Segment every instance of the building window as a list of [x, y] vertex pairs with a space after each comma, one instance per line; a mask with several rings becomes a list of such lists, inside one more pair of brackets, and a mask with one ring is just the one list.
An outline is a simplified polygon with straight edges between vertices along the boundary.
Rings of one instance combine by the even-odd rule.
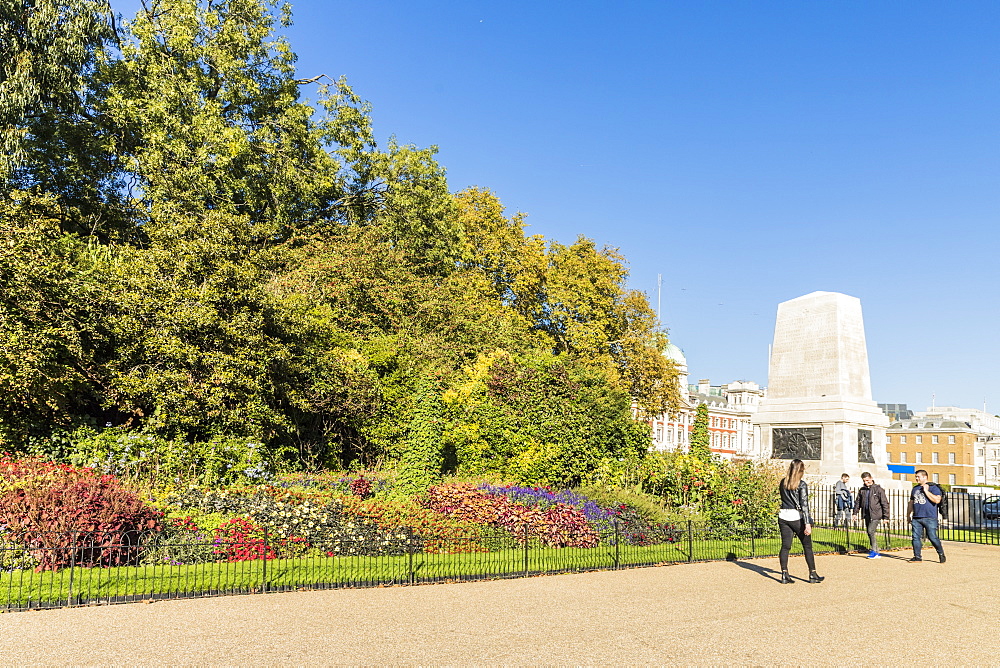
[[949, 474], [949, 484], [953, 484], [952, 485], [956, 484], [956, 474]]
[[937, 473], [933, 473], [932, 476], [932, 481], [936, 483], [939, 482], [939, 474]]
[[978, 475], [982, 476], [985, 475], [985, 471], [984, 467], [977, 467]]
[[980, 457], [984, 456], [984, 449], [978, 449], [977, 452], [977, 456], [981, 456]]
[[922, 435], [917, 435], [916, 434], [915, 439], [916, 444], [922, 444]]
[[915, 463], [923, 463], [922, 456], [922, 452], [919, 452], [915, 453]]
[[886, 437], [886, 444], [891, 444], [892, 440], [891, 439], [891, 435], [887, 434]]
[[907, 474], [900, 474], [900, 480], [904, 480], [903, 481], [907, 480]]
[[949, 453], [949, 459], [948, 463], [951, 464], [955, 464], [956, 462], [956, 453], [951, 452], [953, 453]]
[[949, 435], [948, 438], [948, 443], [951, 444], [955, 444], [956, 442], [956, 437], [953, 435]]
[[662, 442], [663, 438], [663, 429], [661, 428], [657, 428], [656, 431], [656, 441], [658, 442]]
[[900, 438], [900, 444], [905, 444], [907, 443], [907, 439], [906, 435], [901, 435]]
[[938, 435], [932, 435], [932, 444], [937, 444], [939, 443], [939, 439]]
[[901, 452], [900, 455], [900, 463], [904, 465], [907, 461], [907, 455], [905, 452]]

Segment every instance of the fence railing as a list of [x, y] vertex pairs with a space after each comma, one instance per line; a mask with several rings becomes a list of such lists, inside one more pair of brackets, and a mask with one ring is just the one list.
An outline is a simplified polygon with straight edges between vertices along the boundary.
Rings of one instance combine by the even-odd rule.
[[[41, 533], [26, 537], [0, 533], [0, 611], [118, 603], [148, 600], [296, 590], [388, 586], [438, 582], [528, 577], [543, 574], [627, 568], [696, 561], [745, 559], [778, 555], [781, 543], [775, 523], [758, 526], [721, 526], [691, 521], [663, 527], [653, 534], [627, 533], [615, 522], [608, 530], [586, 534], [534, 535], [529, 531], [425, 538], [410, 529], [401, 529], [377, 541], [332, 540], [308, 542], [267, 532], [230, 542], [194, 534], [182, 540], [165, 534], [127, 533], [110, 539], [81, 532]], [[817, 553], [867, 550], [869, 539], [860, 521], [837, 522], [831, 488], [812, 487], [811, 494], [814, 519], [813, 544]], [[968, 498], [953, 493], [949, 495], [949, 520], [941, 520], [940, 536], [945, 540], [1000, 544], [1000, 528], [984, 498]], [[889, 550], [910, 546], [910, 527], [904, 522], [906, 492], [889, 490], [892, 518], [880, 526], [880, 549]], [[795, 540], [792, 553], [802, 552]]]
[[[1000, 545], [1000, 490], [995, 494], [975, 494], [963, 492], [947, 492], [947, 519], [938, 515], [939, 535], [943, 540]], [[810, 485], [811, 510], [817, 525], [831, 527], [838, 525], [845, 531], [863, 531], [860, 522], [861, 512], [857, 520], [853, 520], [853, 508], [858, 498], [858, 487], [851, 487], [852, 521], [845, 527], [838, 520], [834, 486]], [[880, 524], [880, 531], [897, 534], [910, 533], [910, 526], [906, 521], [907, 508], [910, 500], [910, 490], [887, 489], [886, 494], [890, 507], [890, 519]]]

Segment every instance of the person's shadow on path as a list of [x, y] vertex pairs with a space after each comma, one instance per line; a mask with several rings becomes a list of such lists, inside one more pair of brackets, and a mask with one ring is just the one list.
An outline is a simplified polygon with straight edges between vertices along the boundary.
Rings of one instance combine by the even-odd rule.
[[756, 563], [740, 561], [732, 555], [726, 559], [742, 568], [752, 571], [766, 578], [779, 582], [780, 580], [780, 572]]

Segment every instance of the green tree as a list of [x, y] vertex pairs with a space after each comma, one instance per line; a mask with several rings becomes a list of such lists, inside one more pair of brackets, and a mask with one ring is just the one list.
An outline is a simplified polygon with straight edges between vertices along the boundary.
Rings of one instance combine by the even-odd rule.
[[70, 430], [79, 425], [83, 415], [94, 421], [105, 417], [99, 388], [108, 380], [104, 366], [109, 357], [113, 334], [99, 315], [109, 302], [107, 286], [100, 264], [99, 250], [60, 230], [59, 207], [54, 197], [40, 198], [16, 191], [8, 201], [0, 201], [0, 378], [0, 450], [9, 445], [20, 450], [30, 438], [44, 437], [55, 430]]
[[431, 378], [424, 378], [418, 387], [416, 407], [412, 415], [406, 445], [399, 462], [399, 489], [411, 495], [427, 490], [440, 475], [443, 463], [442, 452], [442, 441], [443, 421], [439, 387], [437, 381]]
[[[578, 481], [641, 456], [649, 437], [631, 415], [666, 411], [678, 401], [673, 368], [661, 353], [665, 340], [643, 294], [626, 289], [623, 257], [582, 237], [569, 247], [526, 232], [522, 214], [507, 215], [497, 196], [477, 187], [452, 195], [434, 150], [389, 141], [383, 149], [374, 142], [369, 108], [344, 81], [320, 81], [316, 106], [303, 101], [302, 88], [323, 78], [298, 79], [290, 46], [276, 32], [291, 16], [269, 0], [147, 0], [132, 21], [117, 27], [105, 0], [15, 0], [0, 5], [0, 128], [0, 174], [6, 199], [1, 202], [0, 335], [0, 437], [12, 442], [93, 423], [149, 432], [166, 442], [258, 441], [305, 468], [419, 458], [420, 418], [439, 391], [422, 388], [429, 374], [470, 399], [447, 408], [456, 467], [476, 470], [475, 449], [482, 448], [485, 468], [535, 480]], [[507, 356], [479, 366], [498, 348]], [[475, 368], [491, 381], [468, 379]]]
[[5, 0], [0, 3], [0, 192], [4, 198], [16, 190], [54, 196], [55, 211], [62, 230], [104, 237], [128, 233], [129, 223], [121, 167], [110, 148], [124, 139], [120, 131], [103, 112], [104, 90], [95, 77], [119, 38], [111, 9], [107, 0]]
[[689, 453], [694, 457], [703, 462], [710, 462], [712, 458], [710, 443], [709, 422], [709, 415], [708, 406], [704, 403], [700, 403], [696, 410], [696, 414], [690, 437], [689, 448]]
[[598, 479], [603, 471], [616, 467], [620, 460], [635, 459], [649, 448], [648, 428], [632, 419], [629, 395], [611, 386], [601, 373], [567, 357], [546, 353], [526, 359], [516, 359], [504, 350], [483, 355], [465, 369], [461, 377], [443, 396], [449, 419], [444, 442], [455, 450], [459, 473], [474, 475], [491, 475], [532, 484], [570, 486]]

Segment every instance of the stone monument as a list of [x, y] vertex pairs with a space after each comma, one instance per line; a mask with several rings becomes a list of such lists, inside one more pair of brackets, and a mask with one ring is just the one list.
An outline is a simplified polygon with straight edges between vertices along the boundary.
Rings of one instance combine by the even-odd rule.
[[762, 454], [778, 460], [803, 459], [806, 463], [812, 481], [834, 484], [844, 472], [852, 475], [852, 485], [860, 485], [860, 472], [869, 471], [881, 485], [892, 487], [893, 480], [888, 470], [885, 440], [889, 420], [872, 399], [868, 361], [860, 300], [844, 294], [831, 292], [814, 292], [779, 304], [769, 366], [767, 391], [753, 420]]

